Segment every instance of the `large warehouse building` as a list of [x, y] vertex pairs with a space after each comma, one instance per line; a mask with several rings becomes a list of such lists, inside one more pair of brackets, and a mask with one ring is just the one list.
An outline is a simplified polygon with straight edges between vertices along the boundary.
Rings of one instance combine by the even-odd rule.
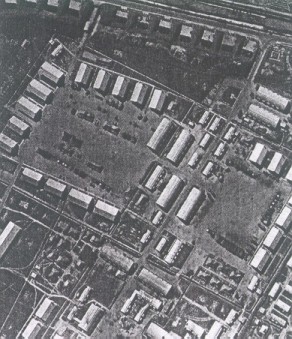
[[179, 162], [185, 154], [187, 150], [191, 143], [194, 139], [190, 132], [187, 130], [183, 129], [173, 145], [167, 155], [167, 159], [173, 163], [178, 164]]
[[262, 166], [264, 160], [268, 152], [266, 146], [260, 143], [256, 143], [256, 144], [249, 158], [249, 161], [258, 166]]
[[175, 126], [171, 120], [167, 118], [163, 118], [153, 134], [147, 145], [151, 150], [155, 152], [159, 152], [166, 144], [170, 139]]
[[174, 202], [178, 197], [183, 188], [184, 184], [184, 181], [175, 175], [172, 175], [172, 176], [162, 192], [156, 202], [158, 206], [162, 208], [163, 210], [167, 210], [171, 207]]
[[284, 112], [286, 112], [289, 110], [290, 106], [291, 105], [290, 100], [279, 94], [278, 94], [271, 90], [261, 85], [258, 85], [256, 94], [258, 99], [268, 104], [269, 105], [274, 106], [278, 109]]
[[192, 217], [198, 208], [202, 200], [203, 196], [203, 194], [201, 190], [195, 187], [193, 187], [188, 195], [186, 199], [180, 208], [176, 216], [184, 222], [188, 222]]
[[138, 279], [147, 285], [153, 288], [159, 293], [160, 293], [165, 296], [165, 297], [169, 295], [169, 294], [172, 289], [172, 285], [170, 284], [147, 269], [143, 268], [139, 274]]
[[248, 109], [248, 115], [249, 115], [254, 119], [274, 129], [276, 129], [279, 125], [281, 120], [275, 113], [271, 111], [271, 109], [266, 108], [253, 104], [251, 104]]

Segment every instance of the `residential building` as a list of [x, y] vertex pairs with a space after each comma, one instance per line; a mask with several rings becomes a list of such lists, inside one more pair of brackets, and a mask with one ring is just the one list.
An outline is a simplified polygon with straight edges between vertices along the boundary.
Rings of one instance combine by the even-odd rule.
[[100, 252], [103, 257], [108, 260], [114, 265], [116, 266], [123, 271], [127, 273], [129, 273], [133, 270], [134, 266], [134, 261], [125, 255], [124, 252], [112, 246], [106, 244], [101, 248]]
[[68, 198], [68, 200], [74, 204], [78, 205], [78, 206], [86, 209], [87, 210], [89, 209], [93, 201], [93, 198], [89, 195], [72, 188], [69, 193]]
[[44, 188], [44, 190], [48, 192], [61, 198], [63, 197], [67, 186], [64, 184], [51, 178], [49, 178], [46, 182]]
[[286, 161], [286, 160], [283, 154], [279, 153], [280, 152], [275, 152], [272, 159], [269, 164], [267, 170], [273, 174], [280, 175], [282, 169]]
[[104, 94], [107, 92], [110, 83], [111, 77], [110, 73], [102, 69], [100, 69], [96, 77], [93, 87], [94, 89]]
[[275, 250], [281, 241], [282, 239], [282, 233], [278, 227], [273, 226], [268, 233], [265, 238], [263, 244], [265, 247], [272, 251], [276, 251]]
[[40, 173], [27, 167], [23, 169], [21, 177], [22, 180], [36, 187], [39, 187], [43, 179], [43, 175]]
[[[46, 61], [42, 64], [42, 65], [38, 73], [45, 81], [48, 80], [50, 84], [58, 85], [63, 81], [65, 76], [63, 71], [60, 70], [60, 69]], [[63, 45], [58, 45], [61, 46]]]
[[280, 214], [277, 219], [276, 218], [275, 224], [285, 230], [286, 230], [287, 232], [291, 225], [291, 216], [292, 216], [291, 212], [291, 208], [287, 206], [285, 206], [282, 210]]
[[77, 72], [75, 79], [75, 83], [79, 86], [84, 87], [88, 87], [91, 79], [92, 74], [92, 70], [87, 64], [83, 63], [81, 63]]
[[15, 107], [18, 111], [23, 113], [33, 120], [36, 121], [40, 119], [41, 113], [41, 108], [35, 103], [29, 99], [23, 96], [17, 101], [17, 102]]
[[199, 143], [199, 145], [202, 149], [206, 150], [211, 142], [213, 138], [210, 134], [206, 132], [201, 139]]
[[140, 82], [137, 82], [135, 85], [132, 95], [130, 100], [135, 104], [141, 107], [144, 105], [148, 91], [148, 89], [149, 89], [147, 85]]
[[9, 137], [2, 133], [0, 133], [0, 148], [8, 153], [12, 155], [17, 153], [18, 149], [18, 143]]
[[291, 105], [291, 104], [290, 100], [283, 96], [271, 90], [264, 86], [260, 85], [258, 85], [256, 94], [258, 99], [268, 104], [269, 105], [274, 106], [278, 109], [284, 112], [288, 111]]
[[28, 323], [24, 329], [24, 330], [21, 335], [21, 338], [26, 339], [33, 339], [37, 338], [37, 337], [40, 332], [42, 328], [42, 323], [34, 318], [32, 318]]
[[35, 79], [33, 79], [29, 84], [27, 88], [27, 91], [32, 95], [33, 95], [42, 102], [47, 103], [52, 97], [53, 93], [51, 89], [41, 82]]
[[51, 315], [56, 306], [55, 302], [47, 297], [45, 298], [44, 298], [42, 302], [37, 309], [35, 313], [35, 317], [36, 317], [42, 321], [46, 322]]
[[272, 110], [255, 104], [251, 104], [248, 109], [248, 110], [247, 114], [251, 116], [254, 119], [265, 125], [274, 129], [278, 128], [278, 125], [279, 127], [281, 121], [280, 117], [275, 114]]
[[166, 297], [167, 297], [172, 289], [172, 285], [167, 282], [152, 272], [145, 268], [144, 269], [143, 267], [138, 276], [138, 279], [145, 284], [154, 289], [159, 293], [160, 293]]
[[124, 100], [127, 94], [130, 81], [129, 79], [123, 76], [119, 75], [117, 78], [112, 91], [112, 95], [117, 97], [118, 99], [123, 100]]
[[117, 219], [120, 213], [120, 209], [104, 201], [100, 200], [98, 200], [95, 206], [94, 211], [96, 213], [100, 216], [113, 222], [115, 222]]
[[166, 99], [166, 95], [162, 90], [158, 89], [154, 89], [149, 105], [149, 108], [154, 111], [158, 113], [162, 113], [165, 103]]
[[258, 249], [253, 258], [250, 264], [252, 267], [260, 273], [263, 273], [270, 259], [270, 257], [269, 253], [262, 247]]
[[15, 116], [12, 116], [9, 120], [7, 125], [10, 129], [16, 133], [21, 136], [25, 136], [29, 133], [30, 129], [30, 126], [26, 123]]
[[165, 171], [161, 165], [156, 165], [154, 169], [151, 174], [147, 180], [145, 184], [145, 188], [146, 188], [151, 191], [155, 190], [157, 184]]
[[210, 175], [213, 173], [214, 163], [212, 161], [208, 161], [204, 168], [203, 167], [202, 174], [206, 177], [212, 176]]

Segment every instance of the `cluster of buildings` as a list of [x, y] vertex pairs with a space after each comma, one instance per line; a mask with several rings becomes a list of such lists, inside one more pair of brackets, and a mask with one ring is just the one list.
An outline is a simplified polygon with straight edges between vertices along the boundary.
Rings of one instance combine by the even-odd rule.
[[[67, 8], [68, 12], [74, 15], [80, 15], [81, 5], [82, 4], [81, 0], [70, 0]], [[44, 4], [48, 10], [55, 11], [57, 11], [60, 5], [61, 5], [60, 1], [56, 0], [46, 0]], [[39, 2], [38, 0], [24, 0], [25, 5], [32, 7], [36, 7]], [[16, 6], [19, 4], [18, 0], [3, 0], [3, 3], [8, 6]]]
[[[252, 58], [256, 55], [258, 48], [258, 42], [247, 37], [222, 31], [217, 31], [211, 28], [199, 25], [193, 23], [189, 21], [180, 22], [168, 16], [155, 16], [147, 12], [136, 12], [125, 7], [114, 6], [113, 9], [113, 16], [111, 23], [116, 22], [120, 27], [125, 29], [129, 26], [135, 26], [145, 32], [147, 32], [150, 28], [164, 37], [170, 37], [178, 39], [182, 43], [194, 43], [203, 47], [210, 49], [214, 47], [218, 50], [232, 54], [236, 52], [240, 53], [244, 57]], [[132, 15], [129, 15], [131, 10]]]
[[173, 237], [170, 233], [166, 232], [159, 239], [155, 247], [155, 251], [159, 254], [158, 255], [167, 265], [172, 266], [176, 264], [178, 258], [186, 244], [185, 243], [174, 236]]
[[[139, 81], [135, 81], [123, 75], [118, 75], [106, 69], [99, 69], [95, 75], [92, 67], [85, 63], [80, 63], [74, 82], [80, 88], [87, 88], [92, 83], [93, 89], [103, 95], [111, 95], [121, 101], [125, 101], [128, 100], [140, 108], [144, 107], [149, 97], [151, 89], [150, 85]], [[163, 113], [167, 97], [167, 93], [160, 89], [154, 88], [153, 92], [152, 92], [149, 104], [149, 109], [159, 114]], [[92, 82], [93, 75], [94, 77]]]
[[51, 299], [47, 297], [45, 297], [40, 303], [30, 319], [25, 325], [21, 334], [21, 338], [26, 339], [32, 339], [37, 337], [42, 334], [46, 327], [45, 325], [52, 316], [57, 308], [57, 304]]
[[[287, 158], [280, 152], [276, 151], [271, 153], [267, 146], [263, 143], [257, 142], [253, 148], [249, 157], [249, 161], [257, 167], [261, 168], [265, 165], [265, 161], [270, 153], [271, 157], [266, 167], [268, 173], [278, 176], [282, 175], [287, 163]], [[290, 165], [289, 170], [284, 174], [287, 181], [291, 183], [292, 181], [292, 165]]]
[[134, 290], [134, 291], [130, 297], [126, 300], [121, 309], [121, 313], [125, 315], [129, 315], [138, 323], [140, 323], [144, 318], [149, 309], [152, 309], [156, 311], [160, 311], [163, 305], [162, 301], [159, 299], [152, 296], [143, 290]]
[[[12, 116], [7, 123], [4, 129], [0, 134], [0, 148], [7, 153], [11, 155], [16, 155], [18, 152], [19, 146], [22, 140], [26, 138], [29, 134], [30, 130], [30, 126], [25, 122], [19, 118], [15, 116]], [[16, 137], [17, 138], [13, 138], [13, 133]], [[12, 136], [11, 134], [12, 131]]]
[[250, 263], [251, 267], [253, 267], [258, 273], [263, 274], [272, 258], [275, 254], [283, 242], [285, 238], [285, 234], [289, 231], [291, 225], [292, 219], [292, 198], [290, 198], [287, 204], [283, 208], [280, 213], [277, 217], [274, 223], [265, 236], [263, 241], [260, 246], [257, 250], [255, 254]]
[[92, 212], [100, 217], [105, 219], [110, 222], [116, 222], [119, 217], [120, 213], [120, 209], [113, 205], [99, 198], [94, 206], [94, 198], [90, 195], [79, 190], [74, 188], [70, 188], [64, 183], [54, 179], [55, 178], [50, 178], [46, 179], [45, 175], [31, 168], [25, 167], [21, 173], [21, 180], [37, 189], [40, 189], [60, 199], [67, 199], [67, 201], [87, 211], [94, 207]]
[[25, 91], [26, 95], [21, 96], [18, 100], [15, 105], [15, 109], [35, 121], [40, 119], [43, 108], [43, 106], [51, 101], [53, 96], [54, 89], [59, 86], [64, 82], [65, 72], [58, 67], [46, 61], [41, 65], [41, 66], [38, 72], [38, 79], [32, 79], [28, 85]]

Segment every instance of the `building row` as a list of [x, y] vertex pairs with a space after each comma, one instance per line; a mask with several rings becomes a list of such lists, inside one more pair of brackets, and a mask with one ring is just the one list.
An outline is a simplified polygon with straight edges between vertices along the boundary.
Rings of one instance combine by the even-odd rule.
[[[249, 161], [255, 165], [259, 167], [262, 167], [267, 156], [269, 151], [267, 147], [264, 144], [257, 142], [254, 147], [249, 157]], [[279, 176], [282, 172], [282, 168], [283, 169], [286, 162], [286, 159], [282, 153], [278, 152], [274, 152], [274, 153], [267, 167], [268, 172]]]
[[281, 111], [287, 113], [289, 110], [291, 106], [291, 101], [285, 97], [271, 90], [266, 87], [261, 85], [257, 85], [256, 90], [256, 95], [257, 99], [263, 102], [268, 105], [272, 106]]
[[[137, 81], [132, 89], [130, 78], [122, 75], [116, 76], [107, 70], [100, 68], [93, 82], [93, 89], [94, 89], [104, 95], [109, 94], [112, 81], [113, 83], [111, 91], [111, 95], [122, 101], [126, 100], [129, 96], [130, 101], [140, 107], [144, 106], [150, 91], [149, 85]], [[93, 69], [88, 65], [84, 63], [81, 63], [77, 72], [75, 79], [75, 83], [80, 87], [88, 87], [91, 81], [93, 74]], [[158, 113], [162, 113], [166, 101], [167, 95], [164, 91], [154, 88], [148, 108]]]
[[[45, 192], [47, 192], [59, 198], [64, 198], [65, 193], [67, 190], [67, 185], [52, 178], [45, 179], [44, 175], [37, 171], [33, 169], [27, 167], [22, 170], [21, 175], [21, 179], [25, 182], [37, 188], [43, 188]], [[98, 199], [94, 207], [93, 212], [99, 216], [104, 218], [110, 221], [115, 222], [119, 216], [120, 212], [118, 208], [111, 204], [105, 201]], [[71, 188], [69, 192], [67, 197], [68, 201], [78, 206], [87, 210], [93, 205], [93, 197], [89, 195], [74, 188]]]

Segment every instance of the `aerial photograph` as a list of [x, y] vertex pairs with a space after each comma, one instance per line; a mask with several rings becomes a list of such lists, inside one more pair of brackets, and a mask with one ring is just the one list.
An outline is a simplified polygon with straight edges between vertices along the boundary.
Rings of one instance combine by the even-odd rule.
[[292, 0], [0, 0], [0, 339], [292, 339]]

